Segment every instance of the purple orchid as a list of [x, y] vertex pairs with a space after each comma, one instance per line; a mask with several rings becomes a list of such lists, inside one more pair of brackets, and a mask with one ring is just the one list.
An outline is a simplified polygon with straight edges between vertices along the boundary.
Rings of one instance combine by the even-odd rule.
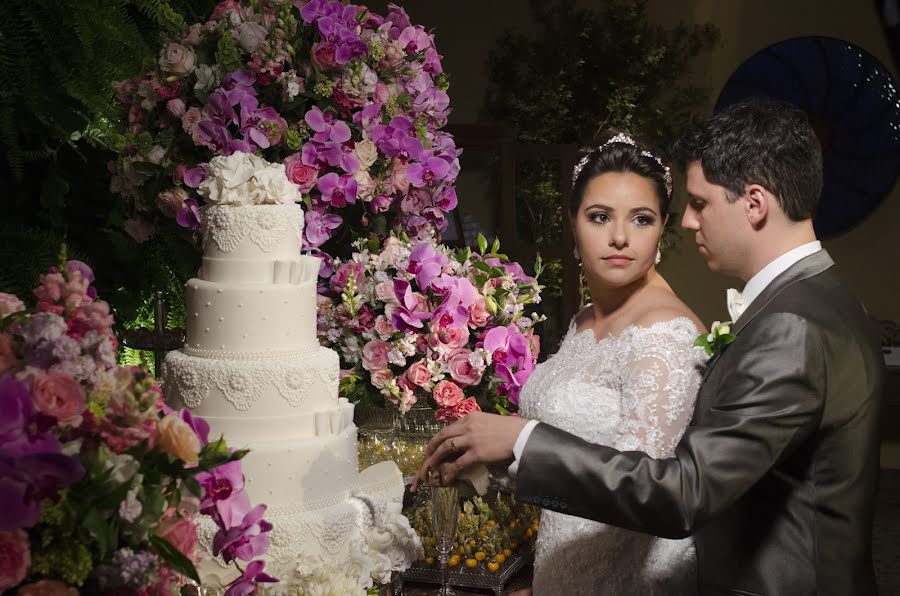
[[258, 560], [249, 562], [241, 575], [229, 584], [224, 596], [247, 596], [257, 593], [257, 583], [275, 583], [279, 581], [271, 576], [263, 572], [265, 565], [264, 561]]
[[268, 550], [270, 543], [267, 534], [272, 528], [272, 524], [262, 518], [266, 510], [266, 506], [261, 504], [251, 509], [246, 492], [241, 491], [228, 500], [229, 508], [220, 510], [221, 520], [223, 525], [213, 538], [213, 554], [222, 556], [225, 561], [229, 563], [234, 560], [252, 561], [254, 557], [264, 554]]
[[431, 87], [417, 97], [413, 103], [413, 107], [416, 113], [428, 115], [432, 117], [440, 124], [445, 123], [446, 119], [449, 114], [449, 96], [435, 87]]
[[407, 54], [413, 55], [433, 45], [431, 38], [422, 26], [407, 26], [402, 32], [397, 40], [401, 47], [403, 47]]
[[456, 195], [455, 187], [451, 186], [447, 186], [439, 195], [434, 205], [439, 208], [444, 213], [449, 212], [456, 208], [458, 203], [457, 193]]
[[371, 138], [381, 153], [388, 157], [396, 157], [403, 155], [413, 159], [419, 159], [424, 152], [421, 141], [416, 137], [416, 131], [414, 123], [408, 118], [404, 116], [398, 116], [391, 119], [388, 125], [379, 124], [373, 128]]
[[248, 70], [238, 70], [227, 74], [220, 88], [225, 94], [231, 106], [238, 105], [247, 95], [256, 96], [256, 91], [253, 85], [256, 81], [256, 77]]
[[237, 124], [238, 120], [237, 115], [233, 108], [238, 102], [233, 103], [224, 90], [220, 88], [211, 93], [207, 100], [204, 110], [205, 115], [213, 122], [222, 125], [233, 124]]
[[206, 163], [202, 163], [185, 171], [183, 179], [186, 186], [197, 189], [208, 176], [205, 169]]
[[322, 200], [337, 208], [341, 208], [356, 201], [358, 185], [355, 179], [349, 175], [339, 176], [333, 172], [325, 175], [318, 180], [317, 185], [321, 193]]
[[0, 380], [0, 530], [33, 527], [40, 518], [43, 498], [53, 498], [60, 487], [78, 482], [85, 473], [78, 459], [61, 454], [59, 442], [45, 430], [52, 425], [52, 419], [35, 412], [31, 394], [21, 382], [8, 377]]
[[83, 279], [84, 279], [88, 282], [92, 282], [95, 280], [95, 276], [91, 268], [83, 262], [78, 260], [69, 260], [66, 264], [66, 273], [70, 278], [76, 271], [80, 273]]
[[232, 461], [214, 468], [208, 472], [201, 472], [195, 477], [203, 490], [203, 495], [200, 505], [202, 511], [211, 512], [219, 502], [226, 501], [243, 489], [244, 483], [244, 478], [239, 461]]
[[329, 166], [335, 167], [340, 166], [346, 173], [356, 173], [360, 167], [359, 161], [351, 152], [350, 143], [340, 143], [333, 141], [328, 141], [321, 143], [311, 141], [304, 144], [301, 150], [301, 162], [308, 166], [315, 167], [321, 171]]
[[507, 327], [494, 327], [486, 333], [483, 342], [484, 349], [492, 355], [492, 361], [498, 368], [502, 365], [509, 369], [516, 368], [527, 368], [532, 365], [532, 360], [529, 341], [520, 332], [516, 326], [511, 324]]
[[492, 267], [502, 267], [506, 272], [512, 276], [514, 281], [518, 282], [531, 283], [534, 279], [526, 274], [519, 263], [504, 261], [496, 257], [490, 257], [483, 260], [488, 265]]
[[313, 140], [322, 143], [326, 141], [334, 141], [340, 143], [350, 140], [351, 134], [349, 127], [344, 121], [337, 119], [332, 111], [322, 112], [316, 105], [303, 116], [305, 121], [315, 133]]
[[336, 229], [342, 224], [343, 220], [339, 215], [333, 214], [324, 214], [315, 210], [306, 211], [305, 219], [303, 243], [302, 250], [308, 250], [317, 248], [331, 237], [331, 232]]
[[478, 292], [468, 279], [455, 277], [447, 275], [443, 275], [432, 284], [440, 292], [444, 293], [444, 299], [433, 314], [433, 320], [438, 322], [441, 327], [451, 327], [458, 328], [465, 327], [468, 323], [470, 313], [469, 309], [476, 300]]
[[431, 243], [421, 243], [412, 250], [409, 257], [408, 273], [415, 275], [418, 288], [422, 291], [429, 289], [434, 279], [441, 274], [442, 269], [449, 262], [445, 254], [435, 251]]
[[182, 408], [178, 413], [179, 417], [191, 428], [200, 440], [202, 446], [208, 445], [210, 428], [208, 422], [204, 419], [200, 417], [195, 417], [191, 414], [190, 410], [186, 408]]
[[384, 105], [378, 102], [374, 102], [367, 105], [360, 110], [354, 113], [353, 117], [353, 121], [359, 128], [368, 133], [370, 133], [375, 125], [381, 123], [381, 110]]
[[406, 173], [407, 177], [412, 185], [420, 188], [430, 184], [435, 180], [441, 180], [445, 178], [449, 171], [450, 167], [449, 163], [440, 157], [430, 156], [423, 154], [422, 161], [413, 163], [409, 167]]
[[423, 321], [431, 317], [425, 298], [420, 294], [414, 293], [409, 282], [396, 278], [393, 282], [395, 296], [399, 299], [400, 305], [387, 304], [385, 312], [390, 318], [392, 325], [398, 330], [404, 332], [423, 328]]
[[201, 214], [197, 201], [192, 198], [185, 200], [185, 208], [178, 213], [176, 217], [176, 221], [181, 227], [190, 228], [195, 230], [200, 228]]
[[333, 16], [340, 13], [343, 7], [340, 3], [329, 0], [312, 0], [300, 8], [300, 13], [301, 17], [306, 24], [312, 23], [323, 17]]
[[391, 2], [388, 6], [388, 14], [385, 20], [391, 22], [394, 26], [398, 34], [393, 37], [397, 38], [401, 32], [411, 25], [411, 22], [409, 17], [403, 8]]
[[244, 109], [242, 104], [241, 117], [241, 131], [246, 141], [252, 142], [261, 149], [265, 149], [280, 142], [287, 127], [286, 121], [280, 117], [276, 110], [271, 107], [259, 109]]

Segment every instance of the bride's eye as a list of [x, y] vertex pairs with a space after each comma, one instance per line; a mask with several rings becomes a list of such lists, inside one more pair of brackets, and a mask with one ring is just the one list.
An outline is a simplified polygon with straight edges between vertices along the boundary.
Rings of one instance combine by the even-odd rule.
[[588, 218], [590, 222], [597, 223], [606, 223], [609, 221], [609, 217], [606, 213], [602, 212], [594, 212], [588, 214]]
[[646, 215], [639, 215], [634, 218], [634, 222], [639, 226], [644, 227], [653, 225], [655, 220], [652, 216]]

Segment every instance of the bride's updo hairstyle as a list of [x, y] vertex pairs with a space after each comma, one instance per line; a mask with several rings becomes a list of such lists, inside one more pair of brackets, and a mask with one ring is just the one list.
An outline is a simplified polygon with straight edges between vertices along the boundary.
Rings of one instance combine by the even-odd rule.
[[662, 160], [659, 153], [625, 133], [617, 130], [609, 129], [599, 139], [597, 144], [582, 151], [581, 156], [573, 171], [573, 185], [570, 201], [570, 212], [574, 217], [579, 211], [585, 190], [589, 182], [595, 177], [608, 172], [625, 173], [633, 173], [641, 176], [652, 182], [659, 198], [660, 215], [663, 219], [667, 215], [672, 196], [672, 180], [670, 169]]

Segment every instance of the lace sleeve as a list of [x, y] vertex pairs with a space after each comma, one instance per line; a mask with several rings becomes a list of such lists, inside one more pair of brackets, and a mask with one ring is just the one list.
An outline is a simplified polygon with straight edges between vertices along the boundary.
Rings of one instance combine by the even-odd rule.
[[619, 433], [614, 447], [621, 451], [641, 451], [656, 459], [672, 456], [692, 416], [695, 401], [701, 378], [702, 351], [692, 345], [692, 339], [684, 334], [650, 329], [635, 336], [631, 349], [626, 356], [622, 370], [622, 416]]

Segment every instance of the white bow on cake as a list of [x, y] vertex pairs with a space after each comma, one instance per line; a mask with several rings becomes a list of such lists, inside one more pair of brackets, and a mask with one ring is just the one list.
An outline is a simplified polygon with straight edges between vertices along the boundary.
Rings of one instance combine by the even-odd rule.
[[743, 296], [737, 289], [729, 288], [726, 293], [727, 305], [727, 309], [732, 322], [736, 322], [737, 320], [744, 311], [746, 306]]

